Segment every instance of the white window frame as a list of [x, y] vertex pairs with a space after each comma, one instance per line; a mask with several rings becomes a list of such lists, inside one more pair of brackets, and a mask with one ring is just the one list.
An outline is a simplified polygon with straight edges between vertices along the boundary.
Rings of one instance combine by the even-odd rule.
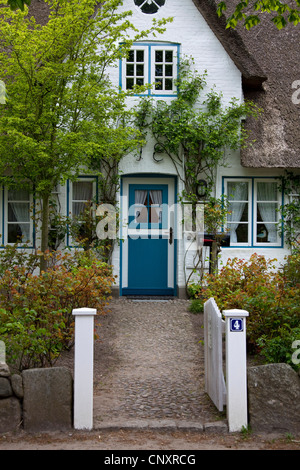
[[[257, 198], [257, 185], [259, 182], [270, 183], [275, 183], [279, 185], [279, 180], [275, 177], [271, 178], [251, 177], [224, 177], [224, 187], [223, 192], [230, 202], [230, 196], [228, 193], [228, 182], [248, 182], [248, 222], [239, 222], [242, 223], [248, 223], [248, 242], [230, 242], [230, 247], [241, 247], [270, 248], [283, 247], [283, 238], [277, 233], [277, 242], [257, 242], [257, 225], [262, 223], [257, 220], [257, 203], [259, 202]], [[278, 204], [278, 210], [283, 203], [282, 198], [282, 193], [278, 188], [277, 195], [277, 200], [271, 201]], [[278, 212], [277, 220], [274, 225], [280, 224], [280, 213]], [[226, 224], [226, 228], [230, 226], [230, 222]]]
[[[161, 96], [159, 97], [177, 96], [178, 91], [177, 89], [176, 82], [178, 78], [178, 71], [180, 48], [180, 44], [160, 43], [154, 42], [156, 43], [134, 43], [130, 49], [135, 51], [144, 50], [144, 76], [145, 78], [144, 85], [153, 85], [145, 92], [138, 95], [140, 96]], [[172, 64], [173, 68], [173, 86], [172, 90], [161, 90], [155, 89], [155, 51], [173, 51], [173, 60]], [[127, 59], [125, 58], [120, 61], [120, 88], [124, 91], [128, 91], [126, 87], [127, 80]], [[134, 74], [134, 84], [136, 84], [136, 79], [139, 77]]]
[[[29, 221], [19, 221], [13, 222], [8, 220], [8, 206], [9, 202], [8, 195], [9, 188], [5, 187], [3, 196], [4, 200], [3, 208], [4, 214], [2, 214], [4, 225], [4, 237], [2, 237], [2, 242], [6, 245], [13, 245], [16, 243], [20, 246], [23, 246], [29, 244], [33, 247], [34, 243], [34, 233], [33, 214], [31, 209], [33, 208], [33, 194], [29, 192], [29, 199], [25, 201], [26, 200], [13, 200], [13, 202], [29, 203]], [[8, 242], [8, 226], [18, 223], [29, 224], [29, 240], [23, 241], [25, 242]]]
[[[257, 220], [257, 214], [258, 202], [262, 202], [257, 199], [258, 198], [257, 183], [276, 183], [278, 186], [278, 180], [269, 178], [263, 179], [265, 178], [257, 178], [253, 180], [254, 188], [253, 216], [253, 246], [258, 247], [263, 246], [267, 246], [269, 245], [274, 247], [281, 246], [282, 242], [281, 238], [278, 233], [278, 224], [280, 221], [280, 215], [277, 211], [277, 218], [276, 222], [269, 222], [270, 223], [276, 226], [277, 240], [276, 242], [257, 242], [257, 225], [262, 223]], [[279, 209], [282, 203], [282, 195], [280, 198], [280, 192], [277, 188], [277, 200], [272, 201], [268, 201], [268, 202], [277, 204], [277, 210]], [[263, 223], [267, 224], [268, 222], [266, 221]]]
[[[251, 246], [252, 234], [252, 225], [251, 221], [252, 217], [251, 209], [252, 193], [252, 182], [251, 178], [227, 178], [226, 177], [224, 187], [226, 196], [227, 196], [229, 202], [230, 200], [230, 194], [228, 194], [228, 183], [237, 183], [239, 182], [248, 183], [248, 222], [240, 222], [239, 223], [243, 224], [248, 225], [248, 242], [238, 242], [232, 243], [234, 242], [230, 241], [230, 246], [237, 246], [235, 247], [244, 246]], [[231, 223], [235, 223], [233, 220], [232, 222], [227, 224], [229, 225], [230, 227]], [[232, 202], [242, 202], [237, 200]], [[238, 222], [237, 220], [236, 223], [238, 223]]]
[[[134, 63], [130, 62], [129, 64], [132, 64], [134, 67], [135, 72], [136, 72], [136, 67], [139, 62], [136, 61], [136, 58], [137, 51], [143, 51], [144, 53], [144, 62], [140, 62], [144, 64], [144, 71], [143, 78], [144, 76], [144, 81], [143, 85], [144, 85], [148, 84], [149, 76], [149, 49], [147, 46], [139, 45], [134, 45], [131, 49], [131, 51], [134, 51], [135, 59]], [[127, 78], [131, 78], [132, 77], [134, 81], [134, 85], [137, 85], [137, 80], [142, 76], [138, 76], [136, 73], [132, 76], [127, 76], [127, 64], [128, 64], [126, 57], [123, 61], [122, 66], [122, 79], [123, 89], [125, 90], [129, 90], [126, 86], [127, 82]]]

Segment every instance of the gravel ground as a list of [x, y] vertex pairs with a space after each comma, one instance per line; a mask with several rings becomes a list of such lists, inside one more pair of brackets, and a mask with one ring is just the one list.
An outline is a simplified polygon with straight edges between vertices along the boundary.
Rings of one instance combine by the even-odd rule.
[[[136, 301], [124, 299], [111, 300], [106, 316], [98, 316], [96, 330], [98, 337], [95, 341], [94, 356], [94, 429], [90, 432], [77, 431], [48, 433], [42, 433], [31, 435], [21, 431], [15, 434], [7, 434], [0, 436], [0, 450], [34, 449], [105, 450], [169, 450], [282, 449], [300, 449], [300, 436], [276, 436], [228, 433], [224, 415], [218, 412], [205, 392], [203, 334], [203, 314], [191, 314], [188, 310], [188, 302], [182, 300], [156, 301]], [[61, 358], [57, 365], [69, 367], [73, 371], [73, 350]]]

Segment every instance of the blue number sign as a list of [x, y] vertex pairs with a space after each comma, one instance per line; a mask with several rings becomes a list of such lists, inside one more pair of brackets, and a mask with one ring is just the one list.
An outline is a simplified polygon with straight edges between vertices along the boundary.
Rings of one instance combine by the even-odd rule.
[[241, 318], [230, 318], [230, 331], [235, 332], [241, 332], [244, 330], [243, 319]]

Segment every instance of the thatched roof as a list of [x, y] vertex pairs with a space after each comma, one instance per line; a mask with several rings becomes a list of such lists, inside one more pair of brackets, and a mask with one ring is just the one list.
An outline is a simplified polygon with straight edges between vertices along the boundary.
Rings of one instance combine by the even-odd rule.
[[[300, 80], [299, 58], [300, 54], [300, 26], [289, 25], [280, 32], [265, 14], [261, 19], [261, 23], [257, 26], [248, 31], [240, 25], [234, 30], [225, 30], [225, 18], [217, 19], [215, 0], [194, 0], [194, 2], [205, 19], [241, 72], [243, 77], [244, 97], [256, 102], [264, 111], [257, 121], [253, 119], [247, 120], [246, 125], [252, 139], [257, 140], [253, 145], [242, 151], [241, 159], [243, 166], [261, 168], [300, 168], [300, 134], [299, 130], [300, 120], [300, 105], [292, 103], [292, 95], [297, 90], [292, 88], [293, 81]], [[233, 0], [226, 0], [227, 5], [233, 4]], [[259, 89], [259, 80], [261, 80], [262, 87]]]

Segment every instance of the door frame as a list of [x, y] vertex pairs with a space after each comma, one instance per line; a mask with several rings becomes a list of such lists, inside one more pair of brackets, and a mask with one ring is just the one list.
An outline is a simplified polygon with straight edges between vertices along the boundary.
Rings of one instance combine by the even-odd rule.
[[[177, 199], [177, 176], [165, 174], [128, 174], [121, 177], [120, 192], [120, 268], [119, 276], [120, 280], [119, 287], [119, 296], [133, 295], [122, 291], [128, 287], [128, 244], [127, 229], [128, 215], [129, 193], [129, 188], [130, 184], [138, 185], [139, 184], [168, 184], [168, 194], [173, 192], [172, 202], [169, 197], [168, 198], [168, 203], [169, 207], [173, 205], [176, 209]], [[167, 295], [172, 296], [177, 296], [177, 241], [176, 237], [177, 219], [177, 214], [175, 209], [174, 211], [174, 229], [173, 248], [172, 252], [173, 256], [172, 265], [169, 265], [169, 256], [168, 259], [168, 270], [171, 269], [168, 273], [168, 282], [172, 281], [173, 286], [170, 289]], [[149, 293], [143, 295], [155, 296], [159, 294], [153, 292], [153, 294]]]

